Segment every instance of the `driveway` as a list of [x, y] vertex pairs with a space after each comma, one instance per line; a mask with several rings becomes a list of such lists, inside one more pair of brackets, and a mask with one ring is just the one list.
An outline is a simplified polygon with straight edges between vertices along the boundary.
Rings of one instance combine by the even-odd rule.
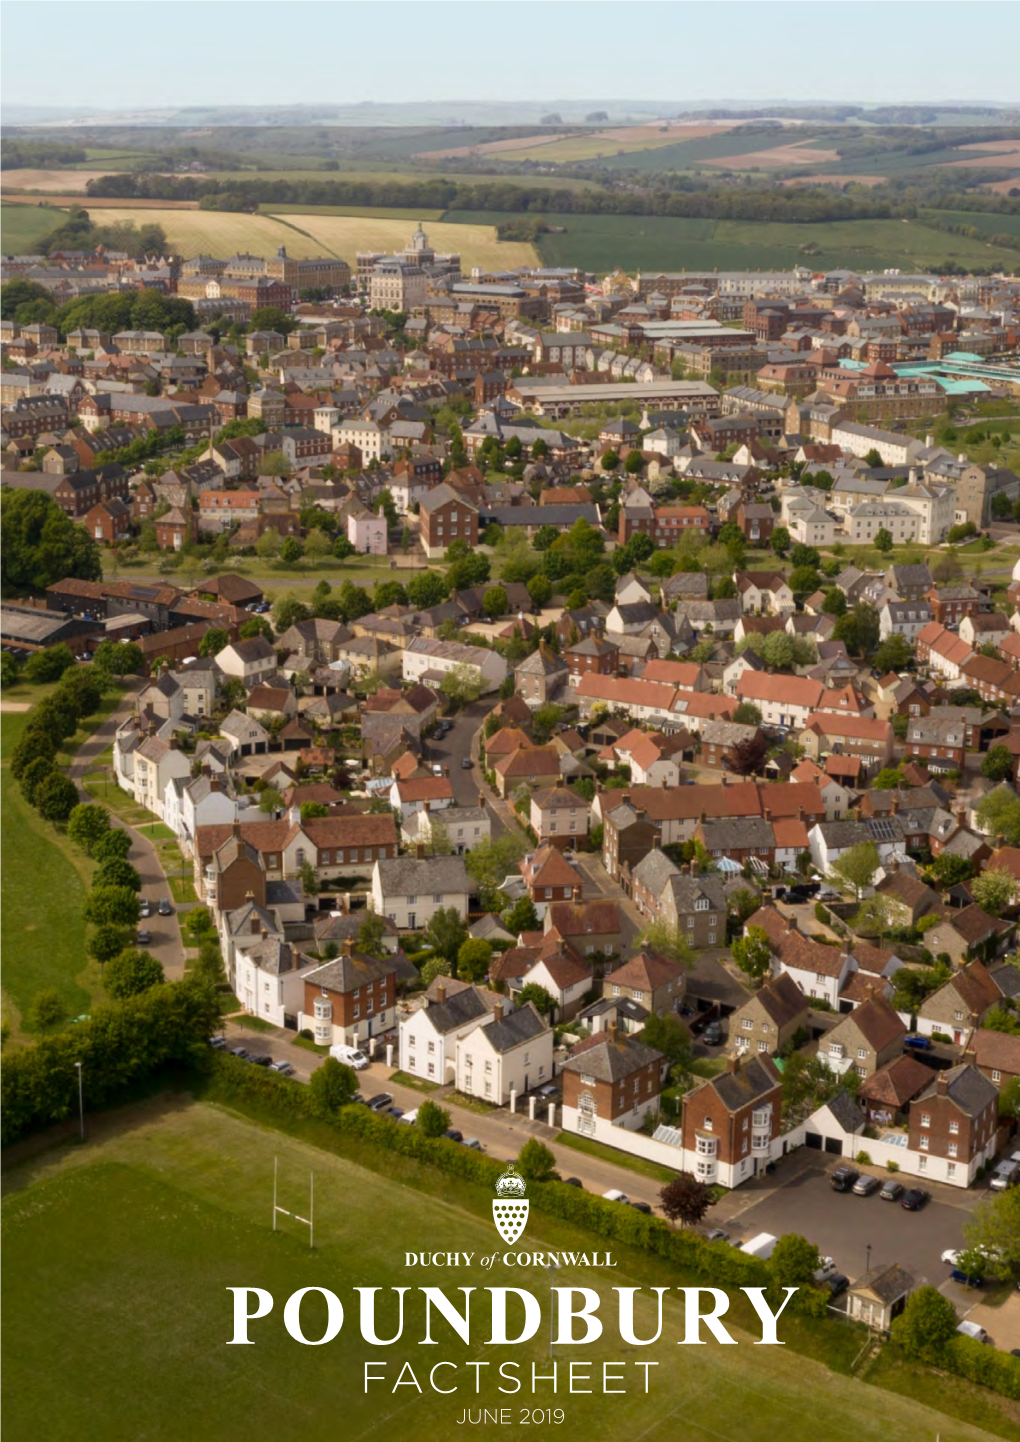
[[[834, 1257], [837, 1267], [853, 1281], [867, 1270], [870, 1246], [870, 1264], [898, 1263], [918, 1282], [940, 1286], [947, 1281], [948, 1268], [940, 1261], [942, 1250], [963, 1246], [963, 1226], [977, 1199], [976, 1194], [942, 1186], [931, 1186], [932, 1198], [921, 1212], [909, 1213], [897, 1204], [881, 1201], [877, 1194], [867, 1197], [832, 1191], [829, 1178], [837, 1160], [829, 1166], [816, 1159], [818, 1155], [803, 1151], [781, 1165], [776, 1185], [763, 1192], [743, 1188], [729, 1195], [719, 1210], [730, 1219], [716, 1223], [744, 1240], [763, 1231], [778, 1235], [795, 1231], [817, 1245], [822, 1255]], [[877, 1170], [863, 1166], [862, 1172]]]

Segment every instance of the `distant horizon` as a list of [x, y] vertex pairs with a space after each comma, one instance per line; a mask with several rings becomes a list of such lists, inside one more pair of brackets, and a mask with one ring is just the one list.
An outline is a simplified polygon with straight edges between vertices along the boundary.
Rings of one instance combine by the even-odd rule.
[[[676, 110], [722, 106], [901, 105], [1009, 107], [1020, 103], [1020, 78], [1008, 84], [1015, 94], [1002, 99], [949, 101], [931, 93], [935, 84], [924, 67], [897, 64], [897, 57], [911, 55], [931, 25], [932, 9], [904, 0], [871, 0], [828, 0], [824, 3], [675, 0], [671, 3], [611, 0], [584, 7], [566, 0], [542, 0], [539, 29], [534, 28], [538, 0], [437, 0], [427, 5], [401, 0], [300, 0], [273, 7], [273, 27], [292, 27], [308, 45], [266, 46], [263, 24], [239, 25], [239, 15], [257, 16], [259, 0], [248, 0], [243, 12], [232, 0], [188, 0], [136, 0], [129, 6], [114, 0], [6, 0], [2, 12], [3, 113], [36, 108], [55, 118], [220, 107], [279, 107], [387, 103], [442, 106], [454, 115], [459, 107], [581, 105]], [[830, 66], [816, 63], [828, 46], [838, 57], [857, 34], [865, 37], [877, 22], [891, 66], [856, 67], [853, 98], [832, 99]], [[670, 69], [667, 85], [657, 78], [649, 88], [680, 91], [673, 99], [641, 102], [632, 96], [634, 74], [607, 40], [615, 24], [642, 48], [646, 42]], [[990, 0], [971, 0], [957, 15], [980, 29], [1002, 55], [1020, 52], [1020, 8]], [[487, 70], [483, 96], [446, 98], [451, 48], [500, 59]], [[781, 56], [789, 74], [802, 77], [796, 102], [775, 97], [776, 73], [762, 58]], [[95, 75], [116, 77], [117, 104], [95, 106]], [[545, 58], [573, 53], [582, 57], [568, 74], [558, 65], [553, 84]], [[40, 65], [58, 105], [38, 106]], [[214, 75], [196, 65], [196, 22]], [[377, 66], [371, 62], [384, 26], [388, 42]], [[707, 86], [741, 96], [739, 101], [702, 93]], [[58, 42], [39, 53], [41, 28]], [[335, 93], [309, 102], [310, 89]], [[717, 77], [704, 57], [719, 56]], [[293, 47], [294, 66], [283, 63]], [[215, 57], [230, 56], [229, 68]]]

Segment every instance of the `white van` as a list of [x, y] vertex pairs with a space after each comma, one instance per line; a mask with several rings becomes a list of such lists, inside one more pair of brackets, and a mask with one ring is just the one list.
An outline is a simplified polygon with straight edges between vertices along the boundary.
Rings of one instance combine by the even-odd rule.
[[629, 1199], [627, 1195], [621, 1191], [616, 1189], [611, 1189], [602, 1194], [603, 1198], [609, 1200], [625, 1204], [629, 1204]]
[[779, 1239], [772, 1234], [760, 1233], [741, 1245], [740, 1250], [746, 1254], [757, 1257], [762, 1260], [769, 1260]]
[[1014, 1152], [1011, 1157], [999, 1163], [994, 1169], [990, 1182], [991, 1189], [999, 1191], [1006, 1190], [1020, 1182], [1020, 1152]]
[[402, 1123], [412, 1125], [416, 1124], [418, 1116], [418, 1108], [405, 1112], [397, 1119]]
[[361, 1070], [367, 1068], [370, 1060], [357, 1048], [342, 1044], [337, 1044], [330, 1047], [330, 1056], [342, 1063], [356, 1070]]
[[985, 1329], [978, 1324], [965, 1320], [959, 1323], [956, 1329], [957, 1332], [981, 1343], [988, 1343], [988, 1335]]

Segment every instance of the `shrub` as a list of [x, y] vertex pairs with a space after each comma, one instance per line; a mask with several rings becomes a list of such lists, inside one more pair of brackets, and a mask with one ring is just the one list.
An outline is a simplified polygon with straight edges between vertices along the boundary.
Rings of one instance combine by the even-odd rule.
[[856, 1158], [857, 1163], [864, 1165], [869, 1165], [871, 1162], [870, 1154], [866, 1150], [862, 1150], [857, 1153]]
[[886, 1164], [886, 1168], [889, 1172], [894, 1173], [898, 1172], [900, 1169], [899, 1163], [894, 1160], [889, 1160]]

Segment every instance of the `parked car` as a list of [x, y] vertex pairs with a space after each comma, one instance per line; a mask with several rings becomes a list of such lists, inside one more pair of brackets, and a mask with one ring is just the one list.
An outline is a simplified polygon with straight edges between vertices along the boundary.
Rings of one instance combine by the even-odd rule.
[[602, 1194], [603, 1198], [609, 1200], [619, 1202], [625, 1204], [629, 1204], [629, 1199], [627, 1195], [618, 1189], [611, 1189]]
[[373, 1111], [380, 1112], [389, 1107], [393, 1102], [393, 1098], [391, 1094], [385, 1093], [380, 1093], [369, 1098], [367, 1105]]
[[632, 1201], [628, 1204], [633, 1208], [647, 1215], [653, 1215], [653, 1210], [650, 1204], [642, 1201]]
[[721, 1024], [718, 1020], [713, 1020], [707, 1025], [703, 1033], [702, 1038], [706, 1045], [711, 1046], [716, 1046], [722, 1043], [723, 1039], [723, 1030]]
[[879, 1193], [880, 1199], [894, 1202], [899, 1201], [903, 1194], [905, 1189], [903, 1184], [897, 1181], [890, 1179], [883, 1184]]
[[330, 1049], [330, 1055], [343, 1064], [358, 1070], [368, 1068], [369, 1060], [358, 1048], [340, 1044], [334, 1044]]
[[536, 1096], [548, 1100], [559, 1096], [559, 1088], [553, 1083], [547, 1083], [536, 1089]]
[[718, 1228], [712, 1228], [704, 1233], [706, 1240], [712, 1242], [716, 1241], [729, 1242], [731, 1239], [729, 1234], [723, 1230]]
[[988, 1343], [989, 1339], [986, 1330], [978, 1324], [967, 1320], [962, 1320], [957, 1326], [956, 1331], [960, 1334], [982, 1343]]
[[466, 756], [461, 758], [461, 769], [471, 769], [473, 765], [472, 759], [468, 756]]
[[208, 1039], [210, 1046], [215, 1049], [226, 1049], [226, 1038], [222, 1035], [214, 1035]]
[[931, 1038], [917, 1033], [908, 1033], [904, 1038], [904, 1046], [919, 1049], [929, 1049], [932, 1045]]
[[463, 1142], [463, 1133], [459, 1130], [455, 1128], [448, 1128], [444, 1134], [446, 1138], [456, 1143], [460, 1143]]
[[901, 1199], [900, 1204], [905, 1210], [917, 1211], [923, 1208], [930, 1198], [930, 1194], [923, 1188], [918, 1187], [906, 1190]]
[[835, 1170], [830, 1179], [832, 1189], [839, 1192], [847, 1192], [852, 1190], [859, 1178], [859, 1172], [850, 1166], [840, 1165]]
[[869, 1196], [880, 1190], [880, 1179], [872, 1175], [865, 1174], [860, 1176], [853, 1186], [852, 1190], [854, 1194], [862, 1196]]
[[256, 1054], [248, 1056], [248, 1060], [255, 1065], [268, 1068], [272, 1065], [273, 1059], [271, 1055], [267, 1054]]
[[246, 1048], [242, 1046], [237, 1046], [229, 1049], [230, 1054], [241, 1059], [248, 1059], [248, 1053]]
[[965, 1271], [953, 1266], [950, 1271], [950, 1279], [958, 1284], [974, 1288], [981, 1288], [984, 1280], [983, 1276], [969, 1274]]
[[484, 1151], [484, 1147], [478, 1138], [466, 1138], [462, 1144], [466, 1147], [478, 1151]]
[[294, 1067], [289, 1061], [282, 1059], [271, 1063], [269, 1069], [274, 1071], [282, 1075], [289, 1076], [294, 1074]]
[[403, 1123], [413, 1125], [417, 1122], [418, 1110], [416, 1107], [415, 1109], [405, 1112], [399, 1120]]
[[145, 946], [151, 943], [151, 934], [147, 928], [139, 928], [137, 932], [137, 941], [140, 946]]
[[140, 899], [139, 912], [140, 918], [146, 919], [152, 916], [152, 909], [151, 902], [146, 898]]
[[434, 777], [442, 777], [443, 773], [443, 767], [438, 763], [433, 763], [431, 769]]
[[396, 1120], [400, 1120], [404, 1114], [403, 1109], [398, 1106], [393, 1106], [388, 1109], [386, 1114]]
[[849, 1287], [849, 1280], [847, 1276], [839, 1272], [835, 1272], [824, 1279], [822, 1283], [828, 1290], [832, 1298], [839, 1296]]
[[169, 916], [173, 914], [173, 908], [169, 900], [165, 898], [160, 898], [157, 909], [160, 916]]
[[583, 1184], [579, 1178], [573, 1177], [569, 1177], [563, 1180], [564, 1184], [570, 1186], [581, 1189], [584, 1189]]

